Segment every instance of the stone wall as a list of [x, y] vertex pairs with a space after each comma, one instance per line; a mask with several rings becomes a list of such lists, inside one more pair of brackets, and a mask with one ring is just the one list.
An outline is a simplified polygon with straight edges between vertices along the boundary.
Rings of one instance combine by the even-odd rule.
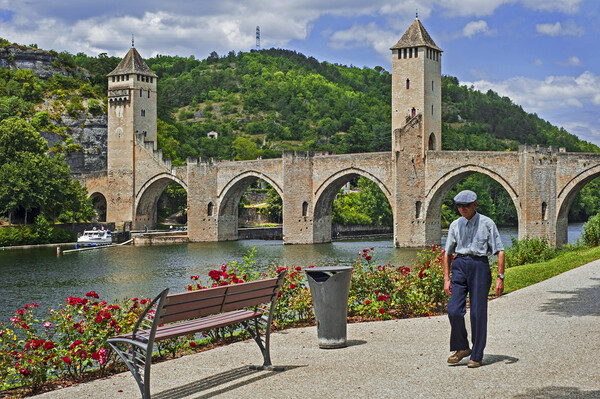
[[58, 74], [65, 76], [79, 76], [85, 79], [89, 78], [89, 74], [86, 70], [78, 68], [74, 69], [51, 65], [56, 58], [56, 56], [50, 52], [33, 48], [27, 48], [15, 45], [11, 45], [5, 48], [0, 48], [0, 68], [15, 69], [30, 69], [38, 78], [46, 79]]

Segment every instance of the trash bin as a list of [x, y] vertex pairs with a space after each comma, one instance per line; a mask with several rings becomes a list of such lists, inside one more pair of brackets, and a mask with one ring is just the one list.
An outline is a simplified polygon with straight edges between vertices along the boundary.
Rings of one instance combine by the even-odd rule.
[[318, 343], [320, 348], [341, 348], [347, 345], [347, 336], [346, 332], [347, 322], [347, 308], [350, 284], [352, 273], [352, 267], [316, 267], [305, 270], [306, 272], [312, 298], [314, 310], [316, 318], [318, 338]]

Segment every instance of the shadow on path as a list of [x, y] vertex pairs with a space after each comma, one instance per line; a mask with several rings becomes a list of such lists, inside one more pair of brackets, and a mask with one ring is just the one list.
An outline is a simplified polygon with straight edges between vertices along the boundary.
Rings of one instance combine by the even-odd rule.
[[[153, 399], [177, 399], [188, 396], [197, 394], [238, 380], [244, 379], [234, 384], [229, 385], [215, 391], [209, 392], [204, 395], [194, 396], [197, 398], [208, 398], [231, 391], [237, 388], [272, 376], [292, 369], [305, 366], [292, 365], [290, 366], [282, 366], [284, 371], [271, 371], [257, 370], [244, 366], [211, 376], [202, 379], [182, 386], [166, 390], [152, 395]], [[253, 376], [252, 378], [245, 379], [243, 378]]]
[[570, 295], [570, 297], [565, 297], [553, 298], [539, 307], [541, 311], [557, 316], [569, 317], [576, 316], [600, 316], [600, 278], [592, 278], [592, 280], [599, 283], [592, 286], [569, 291], [552, 291], [553, 294]]
[[538, 399], [560, 399], [565, 398], [588, 399], [596, 399], [600, 397], [600, 390], [588, 391], [583, 391], [575, 387], [563, 387], [549, 386], [551, 387], [535, 388], [530, 388], [525, 393], [513, 396], [513, 398], [531, 399], [533, 398]]

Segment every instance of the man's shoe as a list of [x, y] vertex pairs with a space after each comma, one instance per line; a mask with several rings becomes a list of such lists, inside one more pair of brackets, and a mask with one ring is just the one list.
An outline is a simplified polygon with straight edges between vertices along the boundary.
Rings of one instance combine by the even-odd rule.
[[469, 349], [465, 349], [467, 350], [460, 350], [453, 353], [448, 359], [448, 363], [454, 364], [459, 362], [465, 357], [470, 355], [471, 354], [471, 350]]
[[481, 366], [482, 364], [482, 362], [481, 361], [477, 362], [478, 361], [469, 360], [467, 366], [469, 368], [477, 368]]

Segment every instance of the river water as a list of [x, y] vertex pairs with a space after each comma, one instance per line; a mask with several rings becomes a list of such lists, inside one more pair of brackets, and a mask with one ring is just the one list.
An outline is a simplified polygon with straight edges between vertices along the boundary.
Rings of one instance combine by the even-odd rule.
[[[61, 306], [68, 296], [82, 296], [94, 289], [107, 302], [128, 297], [153, 297], [166, 287], [172, 288], [172, 292], [181, 292], [190, 281], [190, 276], [195, 275], [206, 281], [208, 272], [224, 263], [235, 261], [240, 263], [254, 246], [257, 250], [255, 260], [258, 268], [263, 270], [273, 265], [291, 266], [327, 266], [331, 265], [352, 266], [359, 252], [366, 248], [374, 248], [374, 258], [378, 264], [409, 265], [416, 260], [416, 249], [394, 249], [391, 238], [368, 239], [309, 245], [282, 245], [282, 241], [247, 240], [228, 242], [200, 243], [154, 246], [119, 246], [56, 256], [55, 248], [27, 250], [7, 250], [0, 253], [0, 322], [7, 322], [16, 309], [34, 301], [40, 305], [38, 316], [45, 318], [49, 308]], [[583, 224], [571, 224], [569, 228], [569, 242], [577, 241]], [[500, 229], [501, 236], [505, 245], [510, 245], [510, 236], [518, 234], [516, 228]]]

